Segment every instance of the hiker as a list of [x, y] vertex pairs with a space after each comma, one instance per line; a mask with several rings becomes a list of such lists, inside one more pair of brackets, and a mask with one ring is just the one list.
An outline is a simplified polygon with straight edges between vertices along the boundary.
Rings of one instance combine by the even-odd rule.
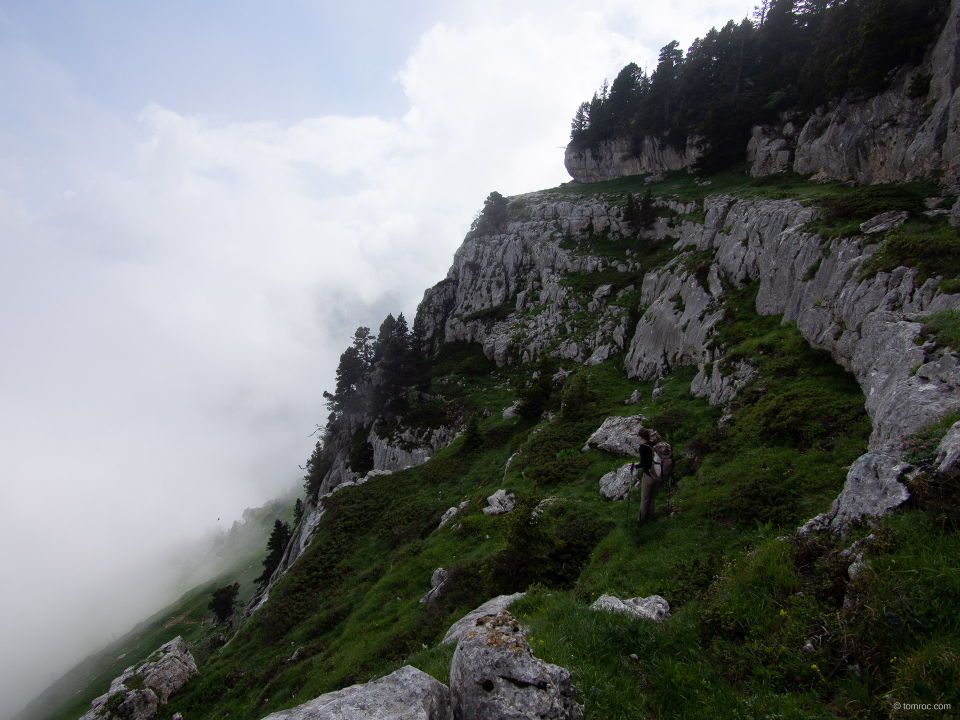
[[642, 471], [640, 509], [638, 523], [643, 524], [654, 519], [655, 499], [658, 491], [672, 469], [672, 451], [668, 443], [664, 442], [653, 444], [650, 431], [646, 428], [641, 428], [638, 433], [641, 440], [639, 451], [640, 462], [633, 465], [634, 469], [638, 464]]

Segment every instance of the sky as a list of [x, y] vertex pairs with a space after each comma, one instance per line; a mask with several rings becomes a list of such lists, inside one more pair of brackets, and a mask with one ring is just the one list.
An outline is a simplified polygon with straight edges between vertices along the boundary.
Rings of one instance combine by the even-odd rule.
[[299, 481], [326, 413], [321, 392], [333, 388], [336, 363], [358, 325], [377, 329], [385, 314], [403, 312], [411, 323], [424, 290], [442, 279], [476, 211], [492, 189], [509, 196], [567, 182], [562, 155], [576, 107], [629, 61], [654, 69], [659, 48], [675, 38], [684, 47], [711, 28], [750, 15], [755, 0], [675, 0], [671, 3], [564, 0], [409, 1], [222, 0], [146, 2], [111, 0], [0, 0], [0, 534], [0, 720], [5, 720], [75, 663], [180, 595], [178, 573], [190, 548]]

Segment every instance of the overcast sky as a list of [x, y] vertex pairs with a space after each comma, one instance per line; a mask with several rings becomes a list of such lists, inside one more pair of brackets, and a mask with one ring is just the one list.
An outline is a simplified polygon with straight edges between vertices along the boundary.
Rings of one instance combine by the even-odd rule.
[[309, 434], [326, 419], [321, 392], [332, 388], [336, 362], [358, 324], [376, 328], [388, 311], [412, 317], [425, 288], [443, 278], [476, 210], [491, 190], [513, 195], [566, 182], [562, 158], [575, 108], [630, 60], [653, 69], [659, 48], [674, 38], [685, 48], [697, 35], [750, 13], [754, 0], [675, 0], [671, 3], [564, 0], [353, 2], [230, 0], [135, 2], [116, 0], [0, 0], [0, 553], [0, 719], [14, 714], [55, 676], [180, 593], [172, 584], [179, 547], [231, 522], [298, 480], [314, 443]]

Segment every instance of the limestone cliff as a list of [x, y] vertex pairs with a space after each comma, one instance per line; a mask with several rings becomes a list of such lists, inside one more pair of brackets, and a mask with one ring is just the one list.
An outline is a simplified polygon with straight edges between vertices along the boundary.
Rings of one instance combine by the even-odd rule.
[[[960, 189], [960, 140], [956, 131], [960, 122], [960, 42], [958, 35], [960, 1], [952, 0], [948, 19], [934, 45], [929, 49], [920, 64], [900, 67], [887, 91], [866, 99], [851, 92], [812, 113], [787, 112], [776, 124], [755, 126], [744, 148], [744, 158], [752, 163], [752, 175], [759, 176], [790, 170], [821, 180], [849, 180], [861, 184], [907, 181], [941, 175], [945, 190], [955, 195]], [[626, 138], [614, 138], [588, 150], [571, 143], [565, 152], [565, 167], [576, 181], [586, 183], [690, 167], [697, 159], [695, 139], [689, 138], [685, 152], [675, 150], [661, 139], [648, 137], [637, 152]], [[930, 77], [929, 90], [921, 80]]]
[[618, 138], [603, 142], [592, 148], [582, 148], [573, 143], [567, 146], [564, 157], [564, 163], [568, 172], [577, 182], [584, 183], [598, 182], [628, 175], [648, 174], [656, 176], [666, 171], [677, 170], [689, 167], [697, 160], [698, 154], [696, 139], [692, 137], [687, 139], [686, 148], [676, 149], [662, 138], [646, 136], [637, 150], [627, 138]]

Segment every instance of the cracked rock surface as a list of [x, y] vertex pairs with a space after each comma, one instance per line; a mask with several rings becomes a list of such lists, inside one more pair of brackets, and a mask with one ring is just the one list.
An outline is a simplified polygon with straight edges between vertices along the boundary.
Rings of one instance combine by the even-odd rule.
[[556, 665], [549, 664], [535, 657], [518, 621], [506, 610], [494, 615], [485, 615], [476, 620], [458, 644], [450, 669], [450, 686], [451, 704], [454, 720], [504, 720], [510, 718], [522, 719], [579, 720], [585, 716], [576, 701], [576, 690], [572, 683], [569, 671]]
[[448, 688], [431, 676], [411, 666], [404, 666], [388, 676], [326, 694], [299, 706], [268, 715], [266, 720], [451, 720]]

